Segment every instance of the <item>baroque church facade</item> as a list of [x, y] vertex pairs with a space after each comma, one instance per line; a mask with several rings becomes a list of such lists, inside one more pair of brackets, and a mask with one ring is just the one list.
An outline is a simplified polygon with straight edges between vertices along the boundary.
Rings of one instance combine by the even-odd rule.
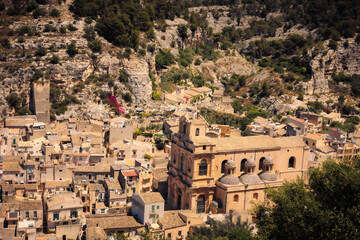
[[272, 138], [266, 135], [242, 137], [229, 134], [215, 134], [208, 129], [205, 121], [200, 117], [192, 119], [186, 116], [180, 118], [178, 133], [172, 134], [171, 147], [171, 160], [169, 166], [168, 198], [171, 209], [190, 209], [199, 213], [227, 213], [232, 209], [240, 211], [252, 209], [254, 202], [266, 200], [264, 190], [269, 187], [277, 187], [282, 185], [284, 180], [292, 181], [298, 178], [305, 179], [307, 174], [309, 149], [299, 137], [292, 137]]

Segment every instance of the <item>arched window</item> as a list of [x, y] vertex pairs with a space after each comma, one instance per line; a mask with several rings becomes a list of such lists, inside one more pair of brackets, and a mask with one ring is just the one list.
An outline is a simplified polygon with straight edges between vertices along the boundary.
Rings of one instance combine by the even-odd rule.
[[180, 169], [183, 170], [184, 170], [184, 164], [185, 158], [183, 154], [182, 153], [181, 160], [181, 164]]
[[253, 199], [256, 199], [257, 201], [258, 197], [258, 193], [254, 193], [253, 195]]
[[202, 176], [207, 175], [207, 161], [204, 159], [202, 159], [199, 166], [199, 176]]
[[239, 200], [239, 195], [234, 195], [233, 200], [234, 202], [238, 202]]
[[205, 211], [205, 197], [204, 195], [200, 195], [197, 199], [197, 213], [204, 213]]
[[200, 132], [199, 128], [196, 128], [195, 136], [199, 136], [199, 130]]
[[183, 127], [183, 133], [186, 133], [186, 124], [184, 124]]
[[262, 157], [259, 161], [259, 170], [263, 170], [263, 162], [265, 159], [265, 157]]
[[295, 168], [295, 157], [291, 156], [293, 157], [290, 157], [288, 165], [288, 168]]
[[247, 160], [248, 159], [243, 158], [245, 159], [242, 159], [240, 167], [240, 171], [242, 172], [245, 171], [245, 164]]
[[225, 166], [227, 162], [227, 160], [224, 160], [221, 165], [221, 173], [225, 173]]

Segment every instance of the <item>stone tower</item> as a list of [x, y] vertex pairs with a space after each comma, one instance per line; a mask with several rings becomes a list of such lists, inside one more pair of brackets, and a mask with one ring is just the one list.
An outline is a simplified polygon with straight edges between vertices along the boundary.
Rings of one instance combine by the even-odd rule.
[[50, 81], [46, 80], [40, 80], [36, 82], [33, 82], [32, 88], [33, 94], [33, 111], [37, 118], [38, 122], [43, 122], [47, 124], [50, 123]]

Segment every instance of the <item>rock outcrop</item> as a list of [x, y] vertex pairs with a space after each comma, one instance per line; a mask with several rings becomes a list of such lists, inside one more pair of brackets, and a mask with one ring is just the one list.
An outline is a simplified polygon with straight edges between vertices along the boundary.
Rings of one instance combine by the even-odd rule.
[[341, 72], [348, 75], [356, 74], [360, 74], [360, 44], [355, 42], [354, 39], [349, 39], [347, 48], [344, 46], [346, 41], [339, 41], [337, 50], [330, 49], [324, 54], [318, 54], [310, 63], [312, 71], [312, 76], [311, 81], [303, 85], [305, 90], [308, 94], [320, 94], [329, 92], [329, 87], [328, 82], [334, 72], [340, 73]]
[[134, 100], [135, 100], [135, 104], [140, 105], [146, 105], [151, 98], [152, 88], [152, 84], [151, 80], [149, 76], [149, 66], [147, 62], [143, 59], [134, 58], [128, 61], [126, 60], [124, 63], [126, 72], [129, 74], [129, 83], [132, 88]]
[[219, 59], [215, 62], [210, 61], [208, 62], [203, 63], [198, 67], [195, 68], [206, 78], [212, 80], [217, 80], [223, 76], [230, 76], [234, 73], [241, 75], [250, 75], [256, 72], [256, 68], [251, 64], [246, 61], [243, 57], [237, 56], [230, 56]]

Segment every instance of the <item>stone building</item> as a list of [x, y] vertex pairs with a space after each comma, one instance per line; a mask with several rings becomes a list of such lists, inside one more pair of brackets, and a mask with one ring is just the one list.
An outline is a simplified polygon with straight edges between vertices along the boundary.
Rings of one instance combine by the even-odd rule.
[[[205, 121], [200, 118], [190, 119], [184, 116], [180, 118], [179, 131], [172, 136], [172, 151], [169, 166], [168, 197], [171, 209], [190, 209], [199, 213], [212, 211], [221, 212], [227, 212], [231, 209], [246, 210], [251, 208], [253, 199], [264, 200], [264, 189], [269, 186], [279, 186], [283, 180], [294, 180], [298, 177], [305, 178], [307, 173], [309, 148], [299, 137], [292, 137], [272, 138], [268, 136], [259, 136], [241, 137], [231, 136], [227, 138], [213, 138], [206, 136], [207, 127]], [[231, 164], [231, 169], [226, 169], [226, 163]]]
[[107, 214], [105, 215], [87, 215], [86, 218], [87, 227], [86, 230], [86, 239], [91, 240], [103, 240], [110, 239], [115, 234], [123, 234], [131, 239], [135, 239], [135, 235], [138, 233], [136, 232], [144, 226], [137, 222], [133, 216], [120, 215], [112, 214]]
[[50, 232], [55, 231], [58, 226], [67, 225], [76, 225], [80, 228], [83, 211], [83, 205], [81, 199], [77, 197], [75, 197], [73, 193], [69, 192], [70, 193], [65, 192], [60, 194], [56, 194], [47, 199], [45, 205], [47, 225]]
[[39, 122], [50, 123], [50, 81], [47, 81], [43, 80], [38, 82], [34, 82], [32, 86], [33, 88], [33, 110]]
[[131, 210], [133, 215], [136, 216], [141, 224], [151, 224], [149, 225], [156, 223], [158, 219], [163, 217], [164, 215], [164, 200], [159, 192], [150, 192], [148, 193], [142, 193], [136, 194], [132, 196], [132, 206]]
[[120, 117], [112, 119], [111, 118], [110, 124], [108, 144], [111, 145], [115, 142], [120, 141], [124, 141], [124, 139], [128, 140], [132, 140], [133, 136], [134, 126], [133, 128], [133, 123], [128, 119]]
[[321, 116], [315, 113], [311, 112], [300, 112], [299, 114], [299, 118], [305, 121], [306, 121], [313, 126], [315, 132], [316, 131], [320, 131], [322, 128], [322, 124], [323, 120]]
[[302, 136], [308, 132], [307, 125], [305, 121], [301, 119], [289, 116], [287, 119], [286, 135], [289, 136]]

